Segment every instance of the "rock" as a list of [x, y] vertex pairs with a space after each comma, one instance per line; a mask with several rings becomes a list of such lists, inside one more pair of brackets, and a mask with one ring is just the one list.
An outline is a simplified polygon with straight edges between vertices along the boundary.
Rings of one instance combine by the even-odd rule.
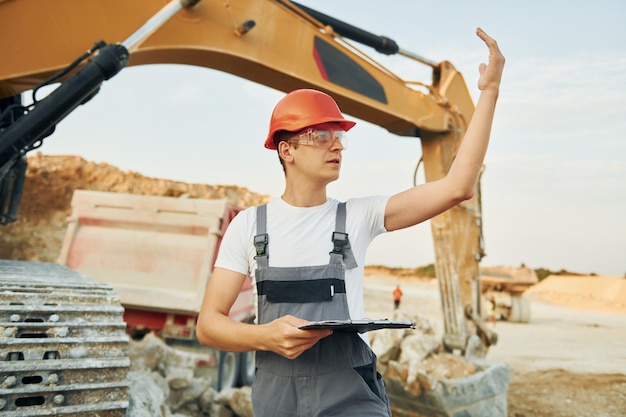
[[129, 383], [129, 407], [127, 413], [127, 417], [159, 417], [163, 416], [161, 407], [164, 403], [165, 397], [162, 391], [153, 381], [148, 371], [132, 371], [128, 373]]
[[204, 354], [199, 354], [192, 351], [182, 351], [166, 345], [161, 339], [152, 334], [148, 334], [140, 341], [131, 341], [129, 348], [129, 355], [131, 359], [131, 369], [130, 390], [131, 404], [128, 417], [173, 417], [177, 416], [198, 417], [216, 416], [229, 417], [241, 417], [252, 416], [252, 409], [250, 397], [250, 387], [222, 392], [218, 395], [212, 387], [210, 379], [194, 377], [194, 372], [198, 358], [204, 358]]
[[382, 330], [378, 330], [376, 335], [371, 342], [372, 349], [376, 354], [381, 364], [385, 364], [392, 360], [396, 360], [400, 352], [399, 346], [404, 334], [402, 330], [392, 329], [384, 329]]
[[130, 348], [131, 370], [140, 370], [147, 369], [151, 371], [157, 371], [159, 367], [163, 362], [166, 355], [166, 346], [154, 335], [149, 332], [141, 341], [131, 340], [130, 343]]
[[240, 417], [253, 417], [253, 413], [251, 401], [251, 387], [246, 386], [236, 389], [232, 388], [224, 390], [216, 395], [215, 402], [218, 404], [226, 405], [235, 412], [234, 413]]
[[182, 385], [183, 388], [174, 390], [172, 389], [167, 400], [169, 406], [172, 410], [177, 412], [183, 410], [194, 412], [194, 415], [201, 411], [200, 399], [205, 391], [210, 389], [208, 381], [198, 378], [193, 378], [195, 379], [188, 380], [186, 384]]

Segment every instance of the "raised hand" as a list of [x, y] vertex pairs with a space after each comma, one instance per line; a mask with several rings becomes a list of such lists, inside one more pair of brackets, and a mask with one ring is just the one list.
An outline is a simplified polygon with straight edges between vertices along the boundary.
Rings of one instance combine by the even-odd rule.
[[476, 29], [476, 33], [485, 43], [489, 49], [489, 55], [488, 64], [482, 63], [479, 66], [479, 71], [480, 77], [478, 81], [478, 87], [481, 91], [492, 90], [498, 93], [505, 60], [498, 46], [497, 42], [479, 27]]

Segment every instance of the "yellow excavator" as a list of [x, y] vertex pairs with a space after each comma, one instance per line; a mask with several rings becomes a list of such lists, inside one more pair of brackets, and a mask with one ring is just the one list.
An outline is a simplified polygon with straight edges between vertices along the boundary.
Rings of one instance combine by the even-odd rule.
[[[167, 63], [186, 64], [220, 70], [284, 92], [299, 88], [321, 89], [335, 98], [343, 112], [382, 127], [399, 136], [413, 137], [421, 141], [425, 181], [437, 180], [447, 173], [474, 111], [474, 103], [462, 76], [449, 61], [435, 62], [400, 48], [394, 40], [376, 35], [291, 0], [132, 0], [0, 0], [0, 224], [16, 221], [27, 165], [26, 154], [42, 145], [58, 123], [96, 95], [103, 84], [127, 66]], [[473, 197], [431, 220], [444, 324], [444, 345], [446, 350], [485, 356], [489, 346], [497, 342], [497, 335], [483, 323], [479, 261], [484, 257], [480, 183]], [[28, 354], [37, 349], [35, 324], [27, 319], [28, 303], [42, 299], [44, 290], [18, 302], [14, 298], [31, 288], [54, 285], [69, 293], [79, 287], [95, 300], [114, 298], [95, 281], [84, 281], [55, 265], [0, 260], [0, 327], [14, 327], [13, 338], [0, 336], [1, 359], [19, 363], [10, 371], [26, 377]], [[355, 46], [358, 42], [386, 55], [399, 54], [432, 71], [431, 80], [422, 81], [404, 80]], [[0, 389], [0, 412], [19, 408], [15, 403], [22, 397], [26, 406], [66, 406], [71, 396], [47, 391], [37, 396], [15, 397], [4, 383]], [[123, 340], [117, 333], [109, 337], [112, 351], [122, 352], [108, 368], [111, 374], [124, 367]], [[124, 410], [124, 395], [108, 395], [108, 410]], [[37, 362], [44, 370], [42, 380], [60, 378], [48, 365]], [[100, 392], [123, 391], [123, 382], [112, 387], [103, 379]], [[77, 348], [51, 349], [50, 358], [60, 358]], [[111, 320], [119, 320], [119, 312], [114, 302], [110, 302]], [[57, 87], [44, 97], [37, 97], [42, 87], [51, 85]], [[53, 316], [55, 299], [40, 308]], [[22, 96], [29, 91], [33, 103], [24, 106]], [[0, 369], [0, 382], [11, 374]], [[44, 275], [52, 276], [52, 284], [42, 282]]]

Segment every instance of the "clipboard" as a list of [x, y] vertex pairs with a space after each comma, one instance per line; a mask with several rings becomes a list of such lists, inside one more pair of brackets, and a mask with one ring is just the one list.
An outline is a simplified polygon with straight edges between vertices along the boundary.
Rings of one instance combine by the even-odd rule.
[[299, 327], [299, 329], [310, 330], [329, 329], [335, 331], [364, 333], [370, 331], [382, 329], [414, 329], [416, 324], [415, 322], [407, 321], [393, 321], [386, 319], [361, 319], [359, 320], [325, 320], [308, 323]]

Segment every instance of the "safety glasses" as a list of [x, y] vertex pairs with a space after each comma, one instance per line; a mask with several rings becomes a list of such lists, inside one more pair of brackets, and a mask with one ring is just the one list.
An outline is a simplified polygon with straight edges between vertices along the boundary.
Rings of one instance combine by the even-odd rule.
[[329, 148], [338, 139], [342, 145], [343, 149], [346, 149], [346, 132], [342, 130], [327, 130], [310, 128], [305, 131], [289, 139], [287, 143], [295, 143], [304, 145], [315, 146], [323, 148]]

